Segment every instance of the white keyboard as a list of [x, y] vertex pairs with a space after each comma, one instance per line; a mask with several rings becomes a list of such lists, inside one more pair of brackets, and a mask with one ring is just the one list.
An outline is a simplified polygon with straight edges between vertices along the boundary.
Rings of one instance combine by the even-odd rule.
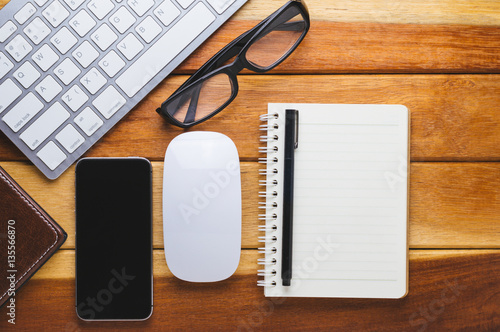
[[0, 12], [0, 129], [49, 179], [55, 179], [97, 141], [221, 25], [248, 0], [31, 0], [11, 0]]

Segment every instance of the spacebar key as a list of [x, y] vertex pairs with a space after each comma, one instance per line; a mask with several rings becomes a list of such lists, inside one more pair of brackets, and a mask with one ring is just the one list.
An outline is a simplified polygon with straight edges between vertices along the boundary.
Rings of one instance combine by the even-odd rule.
[[159, 39], [155, 42], [153, 46], [148, 50], [119, 77], [116, 80], [116, 84], [131, 98], [154, 77], [184, 49], [201, 33], [215, 20], [215, 17], [210, 11], [202, 2], [200, 2]]

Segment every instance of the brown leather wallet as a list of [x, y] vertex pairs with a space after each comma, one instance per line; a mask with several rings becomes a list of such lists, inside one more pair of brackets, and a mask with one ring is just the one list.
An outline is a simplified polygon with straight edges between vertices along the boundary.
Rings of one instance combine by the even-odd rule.
[[67, 238], [67, 234], [0, 166], [0, 307], [7, 302], [22, 285], [54, 254]]

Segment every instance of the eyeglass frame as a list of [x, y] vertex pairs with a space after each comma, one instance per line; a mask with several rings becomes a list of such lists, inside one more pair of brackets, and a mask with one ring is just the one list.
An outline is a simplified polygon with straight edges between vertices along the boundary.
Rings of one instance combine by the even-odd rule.
[[[305, 37], [310, 27], [310, 18], [307, 6], [303, 0], [291, 0], [284, 5], [254, 27], [242, 34], [224, 47], [218, 52], [201, 67], [176, 90], [156, 111], [168, 122], [182, 128], [188, 128], [203, 122], [211, 118], [219, 113], [229, 105], [237, 96], [239, 89], [237, 74], [244, 69], [248, 69], [258, 73], [266, 72], [276, 67], [292, 54]], [[168, 112], [164, 107], [191, 88], [214, 76], [225, 73], [230, 80], [232, 89], [230, 98], [223, 104], [206, 116], [198, 120], [187, 123], [181, 122]], [[267, 67], [258, 67], [247, 60], [246, 55], [249, 48], [262, 37], [265, 37], [260, 35], [270, 28], [275, 21], [293, 7], [297, 8], [298, 12], [290, 18], [294, 17], [301, 14], [304, 19], [305, 26], [300, 37], [295, 42], [279, 59]], [[235, 60], [229, 64], [223, 66], [223, 64], [236, 56]], [[192, 98], [189, 96], [190, 104], [187, 109], [191, 109]], [[195, 111], [198, 104], [197, 101]]]

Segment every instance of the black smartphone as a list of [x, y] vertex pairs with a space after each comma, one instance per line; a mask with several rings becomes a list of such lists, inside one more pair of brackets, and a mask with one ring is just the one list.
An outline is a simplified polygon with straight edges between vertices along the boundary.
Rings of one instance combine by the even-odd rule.
[[76, 164], [76, 195], [76, 310], [79, 317], [84, 320], [145, 320], [151, 316], [153, 308], [152, 251], [152, 170], [150, 162], [143, 158], [83, 158]]

